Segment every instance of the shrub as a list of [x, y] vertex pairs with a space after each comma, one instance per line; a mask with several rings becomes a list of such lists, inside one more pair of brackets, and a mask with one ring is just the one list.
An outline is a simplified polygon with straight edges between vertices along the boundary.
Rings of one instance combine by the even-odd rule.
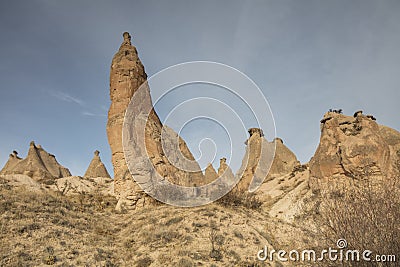
[[260, 208], [262, 203], [254, 193], [252, 193], [242, 190], [235, 188], [229, 192], [224, 196], [218, 200], [216, 202], [226, 207], [236, 207], [241, 206], [250, 209], [258, 209]]
[[[370, 250], [376, 255], [394, 255], [400, 251], [400, 224], [397, 222], [400, 217], [400, 187], [398, 178], [391, 179], [386, 177], [371, 179], [368, 174], [361, 179], [346, 178], [348, 181], [341, 183], [337, 181], [331, 181], [320, 185], [319, 191], [321, 202], [322, 220], [321, 229], [331, 243], [342, 238], [346, 240], [348, 245], [347, 248], [361, 251]], [[356, 266], [371, 266], [371, 263], [364, 261], [359, 261]], [[394, 262], [391, 263], [387, 262], [385, 266], [396, 266]]]

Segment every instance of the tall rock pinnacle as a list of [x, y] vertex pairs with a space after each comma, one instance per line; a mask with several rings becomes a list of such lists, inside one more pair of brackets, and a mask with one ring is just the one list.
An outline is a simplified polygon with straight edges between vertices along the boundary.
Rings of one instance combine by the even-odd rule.
[[136, 90], [146, 81], [147, 77], [144, 67], [139, 58], [136, 49], [131, 43], [131, 35], [127, 32], [123, 32], [123, 41], [118, 51], [114, 56], [112, 60], [110, 74], [110, 93], [111, 105], [108, 113], [107, 134], [112, 153], [112, 162], [114, 170], [114, 186], [115, 194], [120, 197], [128, 188], [134, 192], [141, 191], [138, 185], [134, 183], [127, 167], [125, 160], [122, 143], [122, 130], [125, 112], [130, 101]]
[[[144, 196], [143, 191], [133, 179], [126, 162], [122, 139], [122, 133], [126, 111], [133, 96], [143, 83], [145, 83], [147, 78], [144, 68], [138, 56], [136, 48], [131, 43], [131, 37], [126, 31], [123, 35], [124, 39], [117, 53], [114, 55], [111, 66], [110, 79], [110, 92], [111, 104], [108, 115], [107, 131], [108, 139], [112, 153], [112, 162], [114, 170], [114, 191], [119, 200], [118, 209], [123, 205], [128, 206], [137, 207], [140, 202], [144, 204]], [[140, 98], [135, 108], [139, 112], [145, 110], [151, 110], [146, 122], [145, 138], [146, 147], [145, 151], [134, 147], [130, 154], [135, 161], [135, 177], [151, 177], [154, 170], [164, 178], [173, 183], [185, 186], [203, 183], [203, 175], [198, 165], [183, 139], [178, 136], [172, 129], [162, 124], [153, 108], [149, 89], [146, 84], [145, 90], [141, 90], [138, 94]], [[192, 162], [194, 172], [187, 172], [176, 167], [168, 160], [179, 158], [179, 153]], [[133, 121], [141, 120], [144, 118], [132, 115], [132, 117], [128, 116], [127, 121]], [[143, 163], [150, 158], [153, 168]], [[163, 139], [166, 142], [162, 146], [161, 135], [163, 129], [165, 132]], [[135, 136], [140, 135], [140, 129], [134, 128]], [[172, 142], [172, 140], [177, 140], [177, 142]], [[168, 153], [170, 157], [167, 158]]]

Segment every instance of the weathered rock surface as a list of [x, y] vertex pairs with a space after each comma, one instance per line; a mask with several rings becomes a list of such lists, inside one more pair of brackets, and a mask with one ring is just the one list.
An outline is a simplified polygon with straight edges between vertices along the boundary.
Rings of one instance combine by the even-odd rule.
[[273, 142], [268, 142], [264, 137], [262, 130], [257, 128], [249, 129], [250, 138], [244, 143], [247, 145], [246, 149], [246, 153], [243, 160], [242, 165], [237, 174], [242, 177], [238, 184], [238, 190], [248, 190], [253, 178], [257, 181], [264, 180], [264, 183], [271, 178], [285, 175], [291, 172], [295, 166], [301, 165], [300, 164], [293, 152], [292, 152], [285, 146], [280, 138], [275, 138]]
[[232, 171], [232, 170], [226, 162], [226, 158], [221, 158], [220, 161], [220, 165], [218, 169], [218, 177], [222, 177], [226, 178], [227, 181], [232, 181], [232, 183], [234, 179], [234, 175]]
[[23, 174], [28, 176], [36, 180], [41, 180], [46, 179], [67, 177], [72, 175], [69, 170], [58, 163], [54, 155], [48, 153], [39, 145], [36, 146], [33, 140], [30, 145], [27, 157], [23, 159], [18, 158], [17, 154], [13, 153], [3, 169], [2, 168], [1, 174], [5, 175], [16, 174]]
[[84, 177], [90, 178], [103, 177], [111, 178], [105, 166], [101, 160], [99, 154], [101, 153], [97, 150], [94, 152], [94, 156], [88, 167], [87, 171], [85, 173]]
[[[145, 141], [146, 149], [142, 149], [138, 147], [134, 147], [129, 152], [132, 159], [134, 159], [135, 178], [146, 177], [150, 179], [153, 167], [148, 165], [147, 159], [150, 159], [152, 164], [157, 172], [163, 177], [176, 184], [184, 185], [199, 184], [203, 182], [203, 175], [200, 168], [194, 159], [185, 142], [171, 129], [162, 125], [157, 115], [153, 109], [149, 88], [145, 87], [148, 89], [139, 92], [139, 96], [140, 100], [134, 108], [134, 117], [129, 118], [135, 126], [136, 131], [135, 135], [141, 135], [140, 128], [145, 124]], [[113, 58], [111, 66], [110, 79], [110, 92], [111, 104], [108, 115], [107, 131], [108, 139], [112, 152], [112, 161], [114, 172], [115, 193], [121, 200], [117, 207], [122, 206], [122, 202], [126, 202], [130, 206], [135, 206], [144, 196], [143, 191], [133, 179], [126, 164], [122, 141], [122, 131], [126, 110], [134, 94], [142, 84], [146, 82], [147, 77], [143, 65], [138, 56], [136, 48], [131, 43], [131, 38], [128, 32], [123, 33], [124, 40], [118, 51]], [[183, 171], [170, 162], [177, 158], [181, 154], [195, 165], [192, 169], [197, 171], [190, 173]], [[148, 110], [151, 110], [150, 114], [141, 114]]]
[[297, 158], [295, 154], [286, 146], [284, 144], [282, 139], [280, 138], [275, 138], [273, 142], [274, 142], [275, 146], [275, 151], [273, 163], [272, 162], [271, 168], [267, 176], [272, 178], [285, 175], [291, 172], [292, 172], [295, 167], [300, 165], [300, 163]]
[[211, 163], [209, 163], [206, 168], [205, 171], [205, 183], [207, 184], [214, 181], [218, 178], [218, 174]]
[[9, 155], [9, 158], [2, 170], [0, 171], [0, 175], [1, 175], [5, 174], [7, 170], [12, 170], [15, 166], [16, 165], [23, 159], [19, 157], [18, 158], [18, 153], [17, 151], [13, 151], [13, 153]]
[[310, 162], [310, 170], [312, 178], [350, 177], [357, 178], [361, 178], [393, 175], [396, 171], [396, 164], [399, 160], [400, 146], [400, 133], [388, 127], [380, 126], [375, 120], [374, 116], [366, 116], [360, 111], [351, 116], [330, 112], [326, 113], [321, 121], [321, 134], [319, 146]]

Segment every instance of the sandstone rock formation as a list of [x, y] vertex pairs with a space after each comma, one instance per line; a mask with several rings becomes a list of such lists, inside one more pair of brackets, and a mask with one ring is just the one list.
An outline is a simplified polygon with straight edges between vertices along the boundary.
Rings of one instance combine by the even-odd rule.
[[94, 156], [88, 167], [87, 171], [85, 173], [84, 177], [90, 178], [103, 177], [111, 178], [105, 166], [102, 162], [99, 155], [101, 153], [97, 150], [94, 152]]
[[327, 112], [321, 121], [321, 134], [319, 146], [310, 162], [311, 178], [351, 177], [356, 178], [387, 176], [395, 174], [400, 152], [400, 133], [388, 127], [377, 124], [373, 117], [363, 115], [362, 111], [358, 111], [352, 116], [348, 116], [331, 112]]
[[270, 178], [281, 176], [290, 173], [296, 167], [300, 165], [300, 163], [297, 158], [295, 154], [287, 147], [284, 144], [282, 139], [280, 138], [275, 138], [273, 142], [274, 142], [275, 146], [275, 153], [273, 162], [270, 170], [268, 174]]
[[242, 163], [242, 165], [237, 174], [242, 177], [238, 184], [238, 190], [247, 190], [252, 182], [253, 176], [256, 181], [282, 176], [291, 172], [295, 166], [300, 165], [300, 164], [293, 152], [292, 152], [284, 145], [282, 140], [278, 138], [271, 142], [268, 142], [264, 137], [263, 130], [256, 128], [249, 129], [250, 138], [244, 143], [247, 145], [246, 149], [246, 153]]
[[54, 155], [48, 153], [39, 145], [36, 146], [33, 140], [30, 145], [27, 157], [23, 159], [18, 158], [17, 154], [13, 153], [3, 169], [2, 168], [1, 174], [5, 175], [14, 174], [24, 174], [36, 180], [40, 180], [52, 178], [59, 178], [68, 176], [72, 176], [69, 170], [58, 163]]
[[232, 181], [232, 183], [234, 179], [234, 175], [232, 171], [232, 170], [226, 162], [226, 158], [221, 158], [220, 161], [220, 165], [218, 169], [218, 177], [226, 177], [227, 182], [228, 181]]
[[[132, 178], [125, 160], [122, 142], [122, 129], [126, 111], [132, 97], [141, 85], [146, 82], [147, 76], [143, 66], [138, 56], [136, 48], [131, 43], [131, 37], [126, 31], [123, 35], [124, 39], [118, 51], [114, 56], [112, 61], [110, 75], [110, 92], [111, 104], [108, 115], [107, 131], [108, 139], [112, 152], [112, 161], [114, 172], [115, 193], [120, 200], [130, 206], [136, 206], [139, 200], [143, 199], [143, 191]], [[183, 140], [171, 129], [162, 125], [157, 115], [153, 109], [149, 88], [139, 94], [140, 100], [135, 107], [135, 116], [128, 118], [135, 125], [140, 125], [145, 124], [145, 137], [146, 149], [142, 150], [138, 147], [133, 148], [130, 154], [135, 161], [133, 165], [136, 170], [135, 177], [140, 177], [142, 176], [151, 177], [152, 167], [146, 164], [148, 158], [150, 159], [156, 171], [163, 177], [174, 183], [182, 185], [199, 184], [203, 181], [203, 176], [197, 163], [194, 163], [194, 168], [198, 172], [188, 173], [177, 168], [169, 161], [176, 158], [174, 154], [182, 153], [189, 160], [194, 162], [194, 158]], [[141, 117], [136, 115], [147, 110], [151, 110], [149, 116]], [[166, 157], [166, 152], [162, 149], [167, 149], [171, 154]], [[169, 140], [177, 140], [177, 142], [169, 142]], [[161, 136], [163, 133], [163, 143], [162, 145]], [[136, 135], [140, 135], [139, 130], [137, 130]], [[178, 143], [178, 147], [172, 145]]]
[[17, 151], [13, 151], [13, 153], [9, 155], [9, 158], [2, 170], [0, 171], [0, 175], [4, 175], [5, 174], [7, 170], [12, 170], [15, 166], [16, 165], [23, 159], [19, 157], [18, 158], [18, 153]]
[[214, 181], [219, 177], [217, 172], [215, 170], [212, 164], [210, 163], [206, 166], [204, 178], [205, 176], [204, 183], [206, 184], [210, 183]]

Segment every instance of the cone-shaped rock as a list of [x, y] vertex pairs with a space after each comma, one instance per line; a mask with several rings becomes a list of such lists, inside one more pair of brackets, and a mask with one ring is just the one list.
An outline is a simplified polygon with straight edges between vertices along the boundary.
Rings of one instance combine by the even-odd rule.
[[209, 163], [206, 168], [205, 171], [205, 184], [211, 183], [211, 182], [215, 181], [218, 177], [218, 175], [213, 166], [211, 163]]
[[[126, 111], [131, 99], [140, 86], [146, 81], [147, 77], [143, 65], [138, 56], [136, 48], [131, 43], [131, 37], [126, 31], [123, 35], [124, 39], [118, 51], [114, 56], [112, 61], [110, 75], [110, 92], [111, 104], [108, 115], [107, 131], [108, 139], [112, 153], [112, 162], [114, 170], [114, 188], [116, 196], [121, 199], [130, 201], [129, 205], [136, 206], [137, 202], [144, 197], [143, 191], [132, 178], [126, 163], [122, 142], [122, 129]], [[172, 165], [166, 157], [163, 148], [167, 149], [173, 153], [179, 152], [175, 147], [169, 147], [168, 139], [178, 138], [179, 150], [187, 159], [194, 161], [194, 158], [183, 140], [171, 129], [167, 127], [164, 128], [166, 135], [167, 142], [162, 146], [161, 141], [162, 125], [157, 115], [153, 109], [149, 89], [147, 88], [145, 92], [141, 92], [140, 97], [142, 97], [135, 109], [151, 110], [149, 117], [145, 123], [146, 127], [145, 137], [146, 151], [134, 148], [132, 152], [132, 157], [138, 162], [132, 165], [137, 166], [137, 172], [136, 177], [150, 177], [153, 170], [149, 169], [145, 159], [150, 159], [156, 171], [163, 177], [174, 183], [182, 185], [198, 184], [203, 182], [203, 176], [197, 163], [198, 172], [190, 173], [184, 172]], [[141, 119], [133, 117], [128, 119], [133, 121]], [[139, 131], [136, 135], [140, 135]], [[174, 158], [173, 154], [170, 158]]]
[[84, 177], [90, 178], [94, 178], [101, 177], [111, 178], [105, 166], [102, 162], [99, 155], [101, 153], [97, 150], [94, 152], [94, 156], [88, 167], [87, 171], [85, 173]]
[[[32, 141], [29, 148], [28, 154], [26, 158], [22, 160], [18, 159], [13, 159], [9, 166], [5, 166], [5, 168], [1, 171], [5, 174], [23, 174], [27, 175], [36, 180], [51, 178], [60, 178], [64, 177], [71, 176], [69, 170], [58, 163], [54, 155], [48, 153], [39, 145], [36, 146], [34, 142]], [[16, 164], [12, 164], [16, 162]]]
[[280, 138], [275, 138], [273, 142], [274, 142], [275, 146], [275, 153], [273, 163], [272, 162], [271, 168], [268, 174], [269, 177], [277, 177], [282, 176], [291, 172], [294, 168], [296, 166], [300, 165], [300, 163], [297, 158], [295, 154], [287, 147], [284, 144], [282, 139]]

